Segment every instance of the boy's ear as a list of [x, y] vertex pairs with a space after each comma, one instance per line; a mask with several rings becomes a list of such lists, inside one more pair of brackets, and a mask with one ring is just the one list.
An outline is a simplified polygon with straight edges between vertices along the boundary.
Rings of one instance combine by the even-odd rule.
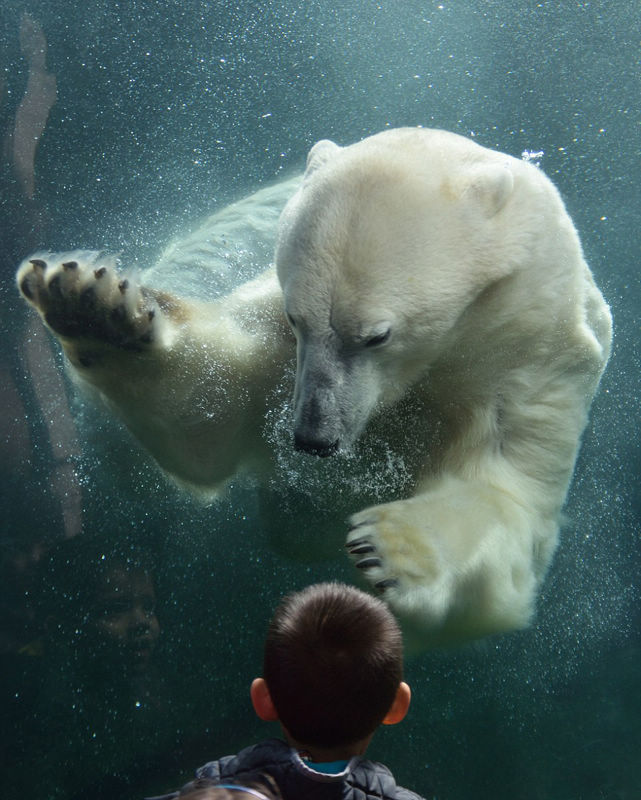
[[258, 717], [264, 721], [278, 721], [278, 715], [272, 700], [266, 683], [263, 678], [255, 678], [251, 684], [250, 695], [253, 707]]
[[386, 716], [382, 721], [382, 724], [389, 725], [395, 724], [401, 722], [405, 717], [409, 708], [411, 699], [411, 689], [407, 683], [400, 682], [395, 698]]

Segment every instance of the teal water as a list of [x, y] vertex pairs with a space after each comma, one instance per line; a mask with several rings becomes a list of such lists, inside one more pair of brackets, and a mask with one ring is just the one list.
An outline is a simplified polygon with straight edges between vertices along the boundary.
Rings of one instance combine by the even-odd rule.
[[[415, 700], [405, 723], [378, 733], [369, 754], [389, 764], [400, 783], [439, 800], [515, 798], [519, 800], [635, 800], [641, 796], [640, 429], [639, 133], [641, 11], [634, 2], [466, 2], [130, 2], [0, 2], [0, 129], [5, 143], [0, 164], [0, 331], [1, 617], [4, 795], [39, 798], [138, 797], [180, 785], [199, 764], [274, 732], [252, 717], [247, 686], [260, 669], [261, 635], [280, 593], [329, 576], [352, 580], [344, 559], [308, 561], [287, 557], [265, 540], [254, 486], [238, 482], [223, 503], [207, 507], [168, 483], [114, 420], [83, 399], [69, 382], [56, 346], [19, 300], [12, 278], [17, 263], [33, 250], [83, 247], [121, 252], [125, 262], [148, 267], [171, 240], [192, 230], [206, 214], [263, 186], [301, 171], [309, 145], [322, 137], [346, 144], [387, 127], [419, 124], [452, 130], [514, 155], [542, 151], [541, 166], [560, 188], [615, 321], [615, 351], [596, 398], [567, 505], [562, 540], [531, 628], [463, 648], [416, 655], [406, 665]], [[128, 609], [106, 589], [133, 586], [158, 635], [148, 664], [127, 669], [120, 652], [90, 631], [90, 620], [112, 621]]]

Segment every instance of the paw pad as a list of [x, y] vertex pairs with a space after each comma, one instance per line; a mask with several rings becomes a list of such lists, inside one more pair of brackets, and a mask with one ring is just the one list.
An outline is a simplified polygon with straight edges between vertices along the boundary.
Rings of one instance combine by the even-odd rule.
[[37, 309], [47, 324], [54, 332], [68, 340], [90, 339], [95, 347], [96, 343], [127, 350], [142, 350], [154, 341], [155, 299], [150, 291], [143, 292], [138, 284], [118, 274], [114, 259], [108, 259], [97, 253], [83, 252], [72, 258], [62, 257], [31, 258], [22, 264], [17, 275], [18, 286], [25, 299]]

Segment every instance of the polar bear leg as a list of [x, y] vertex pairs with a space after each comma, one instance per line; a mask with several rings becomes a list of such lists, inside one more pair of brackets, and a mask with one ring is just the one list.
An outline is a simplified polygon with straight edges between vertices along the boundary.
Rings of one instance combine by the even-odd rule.
[[210, 499], [220, 493], [234, 475], [250, 466], [263, 471], [272, 463], [263, 435], [267, 405], [283, 378], [293, 350], [290, 332], [282, 312], [282, 299], [276, 276], [271, 268], [218, 301], [204, 302], [178, 297], [140, 284], [133, 275], [123, 276], [116, 268], [116, 260], [92, 252], [78, 251], [70, 253], [32, 257], [21, 265], [16, 276], [19, 289], [60, 342], [81, 387], [95, 390], [166, 472]]
[[558, 527], [556, 520], [542, 520], [502, 491], [479, 482], [446, 476], [432, 490], [409, 499], [371, 507], [351, 517], [352, 528], [346, 543], [348, 553], [365, 578], [403, 618], [425, 633], [431, 633], [437, 641], [441, 631], [445, 630], [450, 640], [525, 627], [531, 618], [536, 590], [555, 549]]

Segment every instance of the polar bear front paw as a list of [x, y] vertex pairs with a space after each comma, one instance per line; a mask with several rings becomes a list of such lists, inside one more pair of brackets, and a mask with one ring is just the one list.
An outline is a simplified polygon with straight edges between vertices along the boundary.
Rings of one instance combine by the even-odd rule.
[[391, 599], [408, 590], [435, 586], [443, 576], [443, 558], [435, 542], [430, 540], [429, 531], [415, 516], [416, 509], [411, 501], [406, 500], [375, 506], [353, 516], [350, 521], [352, 527], [346, 541], [346, 547], [350, 558], [375, 590]]
[[[531, 617], [540, 568], [532, 562], [538, 548], [532, 531], [542, 527], [525, 506], [500, 489], [484, 484], [449, 476], [429, 492], [403, 500], [371, 507], [353, 516], [346, 546], [352, 560], [368, 582], [399, 615], [434, 642], [470, 638], [524, 627]], [[558, 526], [553, 519], [549, 524], [549, 541], [556, 542]], [[548, 545], [550, 555], [554, 548]]]
[[120, 349], [132, 351], [142, 350], [153, 342], [157, 320], [157, 304], [153, 295], [130, 279], [124, 278], [117, 272], [115, 259], [84, 251], [80, 253], [34, 257], [23, 262], [17, 273], [17, 284], [24, 298], [38, 310], [48, 326], [62, 339], [76, 343], [83, 339]]

